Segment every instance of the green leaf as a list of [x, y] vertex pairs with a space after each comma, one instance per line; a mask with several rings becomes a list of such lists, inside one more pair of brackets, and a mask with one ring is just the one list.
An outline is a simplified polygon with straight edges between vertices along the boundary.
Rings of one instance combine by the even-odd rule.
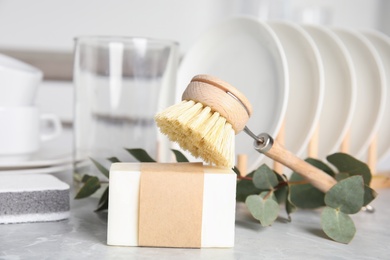
[[104, 203], [104, 201], [108, 199], [109, 187], [106, 187], [106, 188], [101, 197], [99, 200], [98, 205], [99, 206]]
[[145, 150], [141, 149], [124, 149], [127, 151], [136, 159], [141, 162], [156, 162]]
[[370, 186], [365, 185], [364, 188], [364, 202], [363, 206], [367, 206], [370, 203], [376, 198], [377, 194], [377, 192], [369, 187]]
[[241, 176], [241, 174], [239, 170], [235, 165], [232, 169], [236, 174], [237, 176]]
[[106, 159], [113, 163], [116, 163], [121, 161], [116, 157], [111, 157]]
[[[363, 206], [365, 206], [367, 205], [375, 199], [377, 195], [377, 192], [369, 187], [369, 186], [365, 184], [364, 187], [364, 202]], [[350, 174], [348, 173], [338, 173], [340, 174], [336, 174], [336, 179], [339, 183], [342, 179], [343, 180], [347, 178], [350, 177]]]
[[287, 185], [283, 186], [278, 188], [279, 189], [274, 190], [274, 194], [279, 204], [285, 203], [287, 198], [288, 189]]
[[327, 157], [327, 160], [331, 163], [341, 172], [348, 173], [351, 175], [359, 175], [363, 176], [364, 182], [367, 185], [369, 185], [371, 181], [372, 175], [371, 177], [371, 172], [369, 168], [366, 164], [347, 154], [343, 153], [336, 153]]
[[103, 193], [100, 199], [98, 204], [98, 208], [94, 211], [97, 212], [104, 210], [107, 210], [108, 208], [109, 189], [109, 187], [107, 187]]
[[81, 180], [82, 183], [86, 183], [84, 182], [88, 181], [88, 179], [93, 177], [93, 176], [87, 174], [83, 175], [83, 176]]
[[[236, 189], [236, 201], [241, 202], [245, 202], [246, 198], [250, 195], [257, 194], [261, 193], [263, 190], [261, 190], [255, 187], [252, 180], [242, 179], [237, 182]], [[252, 173], [248, 174], [247, 177], [252, 178], [254, 173], [253, 171]]]
[[335, 176], [335, 173], [328, 165], [317, 159], [311, 158], [306, 158], [305, 161], [317, 168], [323, 171], [329, 175], [333, 177]]
[[[290, 178], [290, 198], [292, 203], [296, 206], [300, 208], [311, 209], [317, 208], [325, 206], [324, 199], [325, 194], [313, 186], [309, 183], [300, 175], [294, 172]], [[336, 175], [331, 168], [321, 161], [316, 159], [311, 158], [307, 158], [305, 161], [317, 168], [323, 171], [332, 177]]]
[[333, 186], [325, 195], [325, 204], [330, 207], [337, 209], [344, 213], [348, 214], [352, 214], [356, 213], [361, 210], [364, 203], [364, 187], [363, 178], [360, 176], [353, 176], [346, 179], [342, 180]]
[[178, 162], [189, 162], [189, 160], [184, 156], [185, 155], [178, 150], [172, 149], [171, 149], [175, 155], [177, 163]]
[[335, 177], [336, 181], [338, 182], [345, 179], [349, 177], [351, 177], [351, 175], [349, 173], [341, 172], [335, 175]]
[[284, 182], [288, 182], [288, 179], [286, 175], [284, 174], [279, 174], [274, 171], [278, 180], [279, 183]]
[[290, 198], [292, 203], [296, 206], [300, 208], [309, 209], [313, 209], [325, 206], [324, 198], [325, 194], [310, 184], [305, 181], [305, 179], [298, 174], [294, 172], [290, 178]]
[[[275, 196], [279, 204], [285, 203], [287, 196], [288, 183], [288, 179], [286, 175], [282, 174], [282, 175], [276, 173], [277, 178], [279, 183], [277, 187], [275, 188], [274, 193]], [[281, 185], [284, 184], [286, 185]]]
[[280, 204], [284, 203], [286, 212], [288, 216], [289, 221], [291, 221], [291, 217], [290, 215], [295, 212], [297, 207], [295, 205], [292, 201], [291, 198], [290, 187], [287, 185], [285, 185], [281, 187], [274, 191], [275, 196], [279, 204]]
[[109, 178], [109, 171], [101, 164], [92, 158], [90, 158], [91, 160], [97, 168], [102, 174], [108, 178]]
[[277, 177], [274, 171], [271, 169], [265, 164], [263, 164], [254, 172], [253, 181], [254, 185], [259, 189], [266, 190], [270, 190], [279, 184]]
[[288, 186], [287, 191], [285, 203], [285, 208], [288, 215], [289, 220], [291, 221], [291, 219], [290, 215], [295, 212], [297, 208], [295, 204], [294, 204], [291, 199], [290, 186], [289, 188]]
[[248, 196], [245, 202], [250, 212], [255, 219], [259, 220], [262, 226], [270, 226], [276, 219], [278, 215], [279, 211], [279, 205], [276, 200], [273, 194], [269, 191], [265, 191], [258, 195], [252, 195]]
[[328, 207], [325, 207], [321, 215], [321, 225], [323, 230], [327, 236], [335, 241], [342, 243], [348, 244], [353, 238], [356, 232], [356, 229], [353, 220], [346, 214], [336, 209]]
[[76, 195], [75, 198], [76, 199], [81, 199], [89, 196], [96, 192], [101, 186], [99, 180], [95, 175], [87, 180], [83, 186]]

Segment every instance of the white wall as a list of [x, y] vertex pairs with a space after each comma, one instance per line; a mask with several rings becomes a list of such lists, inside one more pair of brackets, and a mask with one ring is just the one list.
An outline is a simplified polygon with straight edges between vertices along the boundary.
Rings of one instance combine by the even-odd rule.
[[[313, 15], [327, 16], [325, 21], [311, 21], [334, 25], [345, 26], [355, 28], [367, 27], [372, 28], [377, 28], [380, 9], [383, 10], [382, 6], [384, 2], [390, 2], [387, 0], [232, 0], [235, 4], [236, 10], [246, 13], [254, 15], [266, 20], [279, 20], [277, 19], [289, 20], [299, 22], [305, 21], [304, 15], [310, 13]], [[390, 8], [386, 10], [390, 13]]]
[[299, 20], [299, 16], [306, 10], [312, 8], [319, 8], [323, 11], [326, 12], [329, 17], [328, 24], [335, 25], [346, 26], [352, 28], [377, 28], [379, 21], [380, 4], [381, 0], [308, 0], [293, 0], [293, 18]]
[[389, 1], [372, 0], [214, 0], [0, 0], [0, 48], [51, 50], [60, 50], [71, 51], [73, 47], [73, 40], [75, 36], [88, 34], [142, 36], [173, 39], [180, 43], [182, 52], [186, 51], [191, 45], [207, 28], [220, 21], [236, 14], [247, 14], [256, 16], [262, 19], [285, 19], [298, 21], [302, 20], [302, 13], [306, 11], [313, 12], [311, 8], [319, 8], [329, 15], [331, 24], [353, 27], [361, 27], [378, 28], [380, 14], [384, 12], [382, 6], [386, 6], [389, 14], [390, 10]]
[[379, 24], [378, 26], [381, 31], [390, 36], [390, 1], [388, 0], [381, 0], [380, 9], [380, 19]]
[[204, 30], [211, 24], [225, 17], [229, 12], [229, 5], [225, 5], [226, 0], [199, 0], [193, 1], [171, 0], [49, 0], [0, 0], [0, 47], [65, 50], [71, 50], [73, 46], [73, 37], [80, 35], [116, 35], [139, 36], [166, 38], [179, 41], [184, 49]]

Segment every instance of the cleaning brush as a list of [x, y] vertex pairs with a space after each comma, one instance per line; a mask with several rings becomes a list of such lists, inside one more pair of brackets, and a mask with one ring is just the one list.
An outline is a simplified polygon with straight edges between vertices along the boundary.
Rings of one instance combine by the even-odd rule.
[[[170, 107], [155, 116], [155, 120], [162, 133], [166, 134], [170, 140], [178, 143], [183, 149], [188, 151], [196, 157], [200, 157], [209, 163], [213, 163], [218, 166], [233, 167], [235, 158], [235, 134], [241, 131], [252, 112], [252, 108], [248, 100], [236, 89], [232, 86], [209, 76], [203, 75], [199, 75], [194, 77], [182, 96], [183, 101]], [[226, 96], [227, 90], [232, 96]], [[235, 99], [240, 97], [239, 102]], [[246, 105], [240, 105], [241, 102]]]
[[331, 176], [304, 161], [285, 149], [266, 133], [256, 135], [245, 126], [252, 113], [252, 106], [244, 95], [228, 83], [209, 75], [198, 75], [193, 77], [182, 96], [182, 102], [169, 107], [156, 115], [155, 120], [162, 133], [168, 136], [171, 141], [178, 143], [181, 148], [190, 152], [193, 156], [202, 158], [205, 162], [226, 167], [233, 167], [235, 159], [235, 135], [242, 130], [254, 139], [254, 148], [259, 152], [299, 173], [317, 188], [326, 193], [336, 182]]

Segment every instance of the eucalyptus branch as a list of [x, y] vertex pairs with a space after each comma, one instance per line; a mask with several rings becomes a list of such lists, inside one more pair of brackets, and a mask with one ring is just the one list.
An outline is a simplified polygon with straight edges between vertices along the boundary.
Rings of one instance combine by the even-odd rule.
[[[377, 193], [369, 187], [372, 176], [367, 165], [349, 155], [342, 153], [335, 153], [326, 158], [340, 173], [335, 173], [329, 166], [321, 161], [311, 158], [306, 159], [306, 162], [326, 173], [337, 182], [334, 186], [325, 193], [313, 186], [312, 183], [297, 173], [293, 172], [289, 179], [285, 176], [277, 173], [264, 164], [244, 177], [235, 166], [233, 170], [237, 173], [237, 187], [236, 198], [237, 202], [244, 202], [254, 218], [258, 220], [262, 226], [270, 226], [276, 220], [280, 210], [280, 204], [284, 204], [289, 220], [291, 220], [291, 214], [298, 208], [312, 209], [322, 207], [324, 208], [321, 217], [321, 226], [326, 235], [337, 242], [348, 243], [352, 240], [356, 231], [355, 226], [349, 215], [357, 213], [375, 199]], [[77, 199], [89, 197], [109, 181], [101, 180], [96, 176], [85, 174], [80, 181], [84, 184], [75, 197]], [[141, 162], [156, 162], [143, 149], [126, 149], [129, 154]], [[97, 211], [106, 210], [108, 206], [108, 186], [99, 201]], [[109, 179], [109, 171], [99, 162], [91, 158], [91, 163], [105, 176]], [[178, 150], [172, 150], [178, 162], [188, 162], [187, 158]], [[115, 156], [106, 159], [111, 163], [120, 162]], [[342, 226], [344, 229], [334, 229], [335, 226]]]

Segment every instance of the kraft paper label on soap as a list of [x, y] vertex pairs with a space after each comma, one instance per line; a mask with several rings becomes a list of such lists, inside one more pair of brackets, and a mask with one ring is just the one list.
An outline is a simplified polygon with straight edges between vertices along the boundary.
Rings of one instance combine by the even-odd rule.
[[175, 247], [180, 247], [197, 248], [201, 247], [202, 214], [203, 202], [204, 172], [202, 163], [142, 163], [141, 168], [140, 193], [139, 224], [138, 242], [140, 246]]

